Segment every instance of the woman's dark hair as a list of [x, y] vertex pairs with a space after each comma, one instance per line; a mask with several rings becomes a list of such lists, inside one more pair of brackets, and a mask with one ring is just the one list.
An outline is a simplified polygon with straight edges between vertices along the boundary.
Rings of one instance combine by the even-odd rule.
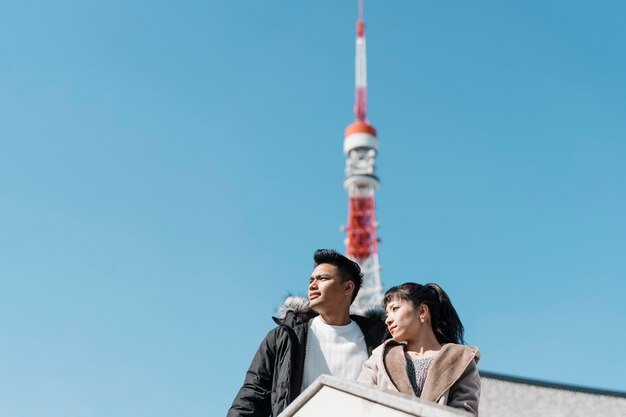
[[425, 285], [409, 282], [391, 288], [386, 292], [383, 301], [383, 307], [386, 308], [387, 304], [394, 299], [399, 298], [412, 302], [416, 308], [423, 304], [428, 306], [430, 313], [433, 331], [439, 343], [443, 344], [450, 343], [464, 344], [464, 328], [458, 315], [445, 291], [438, 284], [430, 283]]
[[314, 258], [315, 266], [317, 266], [324, 263], [336, 266], [339, 273], [342, 279], [342, 282], [351, 281], [354, 283], [354, 290], [352, 294], [352, 302], [355, 299], [362, 285], [363, 279], [363, 274], [359, 265], [359, 264], [351, 260], [334, 250], [328, 249], [318, 249], [314, 254]]

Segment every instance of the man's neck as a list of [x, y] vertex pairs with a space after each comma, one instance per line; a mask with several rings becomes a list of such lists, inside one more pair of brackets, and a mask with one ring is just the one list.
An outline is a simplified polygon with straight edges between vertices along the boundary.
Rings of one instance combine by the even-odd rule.
[[319, 312], [319, 317], [325, 324], [332, 325], [340, 326], [349, 324], [351, 321], [349, 311], [345, 310], [340, 311], [326, 312]]

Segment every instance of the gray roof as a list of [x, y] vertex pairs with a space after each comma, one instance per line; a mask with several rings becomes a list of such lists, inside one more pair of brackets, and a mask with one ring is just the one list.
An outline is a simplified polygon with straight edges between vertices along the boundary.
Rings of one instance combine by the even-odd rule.
[[502, 375], [490, 372], [480, 371], [482, 385], [479, 411], [480, 417], [590, 417], [594, 416], [609, 417], [626, 417], [626, 393], [573, 386]]

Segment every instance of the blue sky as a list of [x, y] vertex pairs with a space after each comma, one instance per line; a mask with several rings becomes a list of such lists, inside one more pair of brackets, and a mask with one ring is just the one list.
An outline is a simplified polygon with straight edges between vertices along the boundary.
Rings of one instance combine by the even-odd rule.
[[[355, 1], [106, 1], [7, 1], [0, 3], [0, 197], [0, 413], [4, 416], [224, 416], [261, 339], [272, 326], [271, 316], [287, 294], [304, 294], [315, 248], [342, 248], [348, 202], [343, 187], [342, 129], [352, 121]], [[436, 281], [447, 290], [466, 325], [466, 340], [482, 349], [481, 369], [531, 378], [624, 391], [626, 306], [626, 55], [623, 1], [366, 1], [370, 119], [379, 132], [381, 189], [377, 196], [382, 271], [385, 287], [408, 281]]]

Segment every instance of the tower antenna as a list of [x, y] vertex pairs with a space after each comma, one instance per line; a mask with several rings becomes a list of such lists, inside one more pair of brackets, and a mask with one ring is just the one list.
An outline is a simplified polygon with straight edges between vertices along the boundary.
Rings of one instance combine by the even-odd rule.
[[372, 305], [380, 305], [383, 296], [378, 251], [377, 223], [375, 213], [375, 193], [380, 183], [375, 171], [375, 161], [378, 151], [377, 132], [367, 119], [367, 86], [365, 24], [363, 16], [363, 0], [358, 0], [359, 12], [356, 29], [355, 78], [355, 121], [348, 126], [345, 131], [343, 151], [346, 157], [346, 163], [344, 185], [349, 197], [348, 224], [344, 228], [346, 235], [346, 254], [360, 264], [364, 276], [363, 285], [354, 304], [358, 307], [365, 308]]

